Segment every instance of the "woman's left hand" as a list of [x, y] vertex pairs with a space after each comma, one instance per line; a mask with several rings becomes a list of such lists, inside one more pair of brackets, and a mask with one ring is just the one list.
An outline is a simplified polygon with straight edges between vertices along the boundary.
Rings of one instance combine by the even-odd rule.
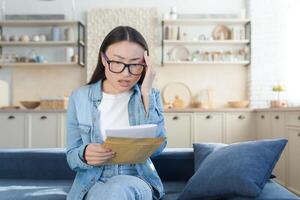
[[152, 85], [156, 75], [156, 73], [153, 68], [151, 58], [147, 55], [147, 51], [145, 51], [144, 54], [144, 58], [146, 66], [146, 73], [143, 82], [141, 86], [141, 89], [142, 95], [146, 96], [150, 94], [152, 87]]

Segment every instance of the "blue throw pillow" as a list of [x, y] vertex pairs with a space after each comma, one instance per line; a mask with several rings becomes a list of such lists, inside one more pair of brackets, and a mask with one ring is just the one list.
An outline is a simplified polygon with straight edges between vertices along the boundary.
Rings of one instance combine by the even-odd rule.
[[216, 147], [214, 144], [194, 144], [195, 162], [195, 166], [197, 170], [193, 176], [189, 180], [179, 198], [180, 200], [205, 199], [211, 199], [228, 198], [236, 196], [254, 197], [258, 196], [269, 178], [275, 165], [279, 158], [287, 142], [287, 139], [274, 139], [272, 140], [264, 140], [244, 142], [232, 144], [231, 145], [221, 144]]

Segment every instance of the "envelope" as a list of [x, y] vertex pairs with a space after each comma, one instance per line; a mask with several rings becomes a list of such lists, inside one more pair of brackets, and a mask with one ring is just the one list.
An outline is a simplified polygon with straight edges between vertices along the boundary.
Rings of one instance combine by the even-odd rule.
[[165, 137], [149, 138], [130, 138], [112, 137], [108, 137], [102, 145], [104, 148], [108, 148], [115, 152], [116, 152], [115, 157], [111, 159], [104, 163], [105, 164], [129, 164], [144, 163], [161, 145], [166, 139]]

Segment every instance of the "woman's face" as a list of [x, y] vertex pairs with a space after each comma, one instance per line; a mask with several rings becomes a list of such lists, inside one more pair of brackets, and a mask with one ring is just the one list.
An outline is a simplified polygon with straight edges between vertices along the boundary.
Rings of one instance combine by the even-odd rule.
[[104, 55], [101, 56], [103, 65], [105, 66], [105, 71], [106, 79], [103, 84], [104, 90], [106, 92], [115, 93], [119, 93], [128, 91], [138, 82], [142, 75], [133, 75], [129, 73], [128, 67], [124, 69], [122, 73], [115, 73], [110, 71], [108, 62], [106, 61], [107, 59], [111, 61], [117, 61], [128, 64], [144, 64], [144, 57], [143, 57], [145, 49], [140, 45], [136, 43], [127, 41], [121, 41], [110, 45]]

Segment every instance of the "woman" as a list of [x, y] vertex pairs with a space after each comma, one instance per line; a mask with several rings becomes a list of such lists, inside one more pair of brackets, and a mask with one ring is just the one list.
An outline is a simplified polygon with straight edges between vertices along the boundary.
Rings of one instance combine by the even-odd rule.
[[[157, 133], [159, 137], [165, 137], [164, 120], [162, 113], [162, 107], [160, 95], [158, 91], [152, 88], [152, 84], [155, 76], [148, 54], [148, 47], [146, 42], [142, 35], [136, 30], [130, 27], [124, 26], [119, 26], [112, 30], [105, 38], [100, 48], [98, 62], [97, 66], [89, 83], [72, 92], [69, 101], [69, 105], [67, 113], [67, 160], [69, 165], [72, 170], [76, 171], [76, 177], [69, 193], [67, 199], [72, 200], [79, 200], [83, 199], [90, 200], [141, 200], [160, 199], [164, 194], [162, 183], [150, 159], [141, 164], [132, 164], [104, 165], [104, 163], [115, 155], [112, 150], [103, 148], [100, 143], [103, 143], [102, 135], [106, 128], [130, 126], [144, 124], [158, 124]], [[165, 141], [160, 147], [151, 157], [158, 155], [167, 146]]]

